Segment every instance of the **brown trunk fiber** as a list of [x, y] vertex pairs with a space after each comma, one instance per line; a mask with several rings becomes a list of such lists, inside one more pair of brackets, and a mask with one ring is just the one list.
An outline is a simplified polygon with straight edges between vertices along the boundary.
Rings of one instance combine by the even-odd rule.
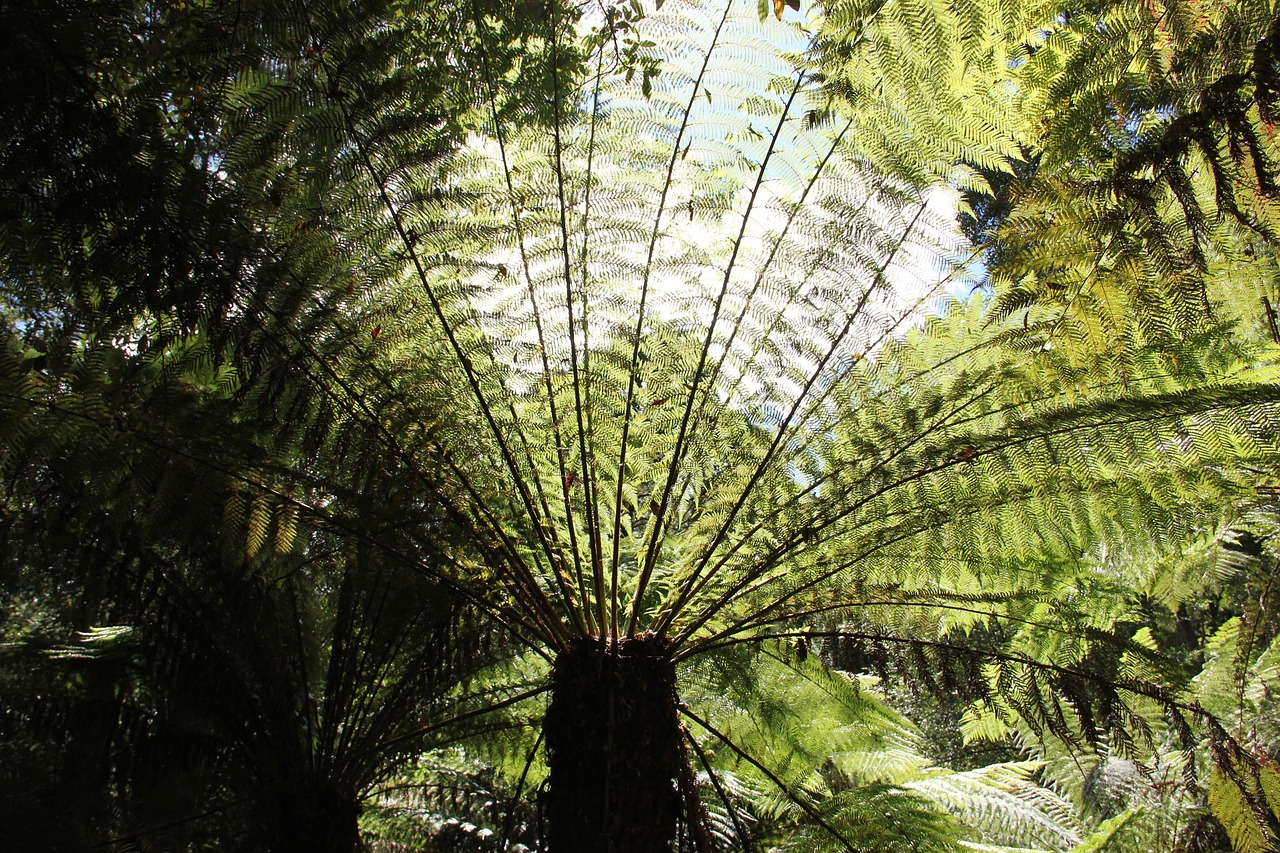
[[333, 783], [311, 783], [282, 793], [273, 800], [271, 813], [267, 818], [267, 850], [271, 853], [355, 853], [360, 847], [358, 824], [361, 807], [355, 797], [342, 791]]
[[553, 853], [669, 853], [675, 840], [680, 813], [680, 799], [677, 784], [681, 764], [680, 733], [677, 717], [674, 666], [666, 641], [639, 636], [613, 644], [599, 639], [582, 639], [557, 657], [554, 668], [552, 700], [543, 724], [550, 774], [546, 804], [549, 850]]

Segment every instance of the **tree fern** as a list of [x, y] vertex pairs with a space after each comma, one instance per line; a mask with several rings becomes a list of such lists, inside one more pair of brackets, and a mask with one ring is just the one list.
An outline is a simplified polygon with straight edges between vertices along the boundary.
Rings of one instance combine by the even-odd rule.
[[[1184, 327], [1153, 309], [1140, 333], [1094, 310], [1057, 312], [1040, 297], [1002, 289], [1003, 313], [938, 301], [963, 271], [930, 276], [921, 261], [955, 251], [948, 219], [922, 181], [1000, 126], [998, 73], [979, 91], [973, 116], [956, 106], [921, 126], [953, 135], [888, 162], [871, 131], [897, 104], [864, 110], [865, 68], [842, 84], [778, 53], [777, 42], [807, 37], [730, 3], [713, 8], [672, 0], [659, 9], [584, 22], [557, 6], [521, 9], [512, 28], [487, 7], [294, 5], [260, 23], [267, 50], [220, 53], [194, 38], [208, 84], [147, 137], [164, 152], [165, 180], [190, 189], [200, 227], [173, 229], [197, 297], [124, 289], [110, 312], [97, 307], [127, 276], [101, 256], [82, 259], [91, 291], [48, 308], [77, 239], [70, 224], [48, 253], [21, 228], [2, 234], [13, 312], [53, 319], [8, 330], [4, 396], [6, 501], [30, 508], [49, 459], [77, 446], [105, 513], [157, 525], [182, 514], [164, 468], [182, 465], [217, 480], [224, 560], [284, 590], [311, 577], [334, 609], [322, 744], [362, 771], [342, 780], [348, 806], [384, 768], [495, 711], [553, 692], [545, 723], [550, 839], [562, 850], [596, 850], [634, 838], [638, 849], [709, 849], [713, 820], [697, 803], [717, 795], [721, 836], [736, 822], [717, 772], [714, 739], [804, 815], [804, 844], [853, 846], [866, 810], [889, 801], [942, 845], [955, 827], [909, 794], [871, 786], [910, 750], [895, 741], [872, 762], [861, 730], [826, 731], [820, 744], [789, 728], [783, 707], [759, 705], [759, 740], [744, 750], [710, 698], [684, 712], [707, 758], [700, 770], [680, 746], [678, 680], [745, 645], [802, 636], [824, 621], [835, 635], [947, 648], [947, 632], [1010, 617], [1025, 628], [1022, 648], [991, 649], [994, 694], [1037, 729], [1085, 743], [1143, 733], [1162, 711], [1188, 714], [1141, 645], [1084, 609], [1109, 595], [1105, 583], [1070, 594], [1082, 555], [1143, 536], [1169, 546], [1201, 535], [1275, 463], [1276, 388], [1263, 349], [1151, 332]], [[422, 585], [552, 666], [531, 686], [521, 666], [481, 673], [452, 656], [420, 692], [400, 691], [394, 675], [434, 648], [383, 640], [370, 604], [343, 591], [367, 588], [394, 611], [396, 587]], [[873, 24], [879, 44], [914, 39], [896, 79], [917, 94], [928, 87], [928, 45], [978, 64], [1005, 49], [947, 10], [911, 4], [832, 16], [832, 28]], [[1154, 237], [1144, 231], [1118, 260], [1104, 248], [1035, 263], [1072, 263], [1148, 305], [1137, 262]], [[818, 759], [868, 787], [813, 797]], [[383, 697], [402, 713], [411, 693], [443, 713], [443, 722], [379, 716]], [[50, 214], [38, 193], [14, 218], [31, 229]], [[86, 96], [86, 113], [115, 120], [129, 112]], [[466, 73], [463, 85], [442, 89], [432, 63]], [[125, 93], [150, 110], [169, 103], [144, 87]], [[1061, 343], [1121, 339], [1119, 354]], [[201, 419], [225, 425], [227, 442], [202, 438]], [[164, 26], [215, 22], [173, 9]], [[129, 155], [104, 170], [115, 178], [137, 165]], [[787, 762], [804, 760], [809, 778], [791, 778]], [[215, 229], [220, 252], [196, 253]], [[1238, 738], [1217, 739], [1228, 765]]]

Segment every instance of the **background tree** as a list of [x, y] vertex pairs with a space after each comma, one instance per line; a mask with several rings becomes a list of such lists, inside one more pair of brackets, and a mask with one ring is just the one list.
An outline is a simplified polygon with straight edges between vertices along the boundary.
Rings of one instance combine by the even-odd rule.
[[[312, 284], [335, 271], [336, 243], [319, 230], [307, 194], [341, 144], [325, 127], [332, 91], [316, 88], [317, 55], [363, 70], [362, 104], [433, 104], [435, 113], [399, 121], [400, 154], [428, 164], [462, 138], [469, 97], [436, 77], [390, 73], [404, 52], [465, 68], [469, 58], [458, 32], [481, 8], [421, 10], [400, 4], [314, 6], [305, 14], [273, 4], [125, 3], [93, 7], [35, 4], [6, 10], [4, 202], [5, 554], [6, 836], [20, 846], [78, 849], [107, 840], [280, 849], [353, 849], [361, 799], [374, 783], [468, 708], [452, 694], [459, 680], [488, 660], [492, 629], [449, 589], [414, 572], [416, 562], [435, 560], [449, 525], [425, 524], [430, 487], [385, 475], [387, 464], [366, 453], [341, 490], [358, 505], [379, 497], [414, 515], [419, 541], [401, 541], [376, 523], [353, 541], [298, 522], [287, 493], [311, 494], [298, 475], [310, 449], [297, 441], [299, 429], [325, 422], [325, 409], [288, 377], [290, 353], [266, 324], [297, 312], [277, 285], [305, 268]], [[492, 68], [534, 59], [510, 26], [508, 56], [488, 58]], [[250, 162], [261, 171], [220, 169], [233, 149], [266, 152]], [[331, 452], [356, 438], [329, 433]]]

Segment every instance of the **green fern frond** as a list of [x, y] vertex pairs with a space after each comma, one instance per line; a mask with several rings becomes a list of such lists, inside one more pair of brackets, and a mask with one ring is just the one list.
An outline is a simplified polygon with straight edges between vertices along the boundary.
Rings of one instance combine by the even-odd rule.
[[983, 767], [972, 771], [938, 774], [908, 784], [907, 788], [944, 806], [962, 822], [978, 830], [984, 842], [1009, 847], [1054, 850], [1072, 849], [1081, 842], [1081, 830], [1073, 806], [1050, 789], [1037, 784], [1034, 777], [1039, 768], [1037, 762], [1019, 762]]

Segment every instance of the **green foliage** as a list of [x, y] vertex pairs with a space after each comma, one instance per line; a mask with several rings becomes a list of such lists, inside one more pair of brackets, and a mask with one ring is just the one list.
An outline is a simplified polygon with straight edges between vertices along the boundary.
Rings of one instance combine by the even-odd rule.
[[[1214, 772], [1209, 781], [1209, 803], [1216, 817], [1225, 827], [1235, 849], [1249, 853], [1266, 850], [1274, 846], [1275, 833], [1263, 828], [1268, 821], [1259, 819], [1256, 809], [1272, 809], [1271, 823], [1277, 818], [1272, 805], [1280, 795], [1280, 773], [1273, 766], [1265, 766], [1256, 770], [1237, 768]], [[1250, 777], [1243, 781], [1230, 776], [1243, 773]]]
[[[76, 369], [79, 393], [64, 392], [53, 407], [6, 409], [16, 419], [6, 459], [5, 612], [4, 681], [6, 742], [15, 745], [5, 764], [6, 826], [18, 843], [35, 844], [52, 820], [48, 804], [67, 803], [80, 820], [62, 825], [67, 849], [117, 838], [160, 844], [193, 837], [205, 844], [278, 844], [305, 812], [310, 790], [327, 791], [348, 804], [426, 744], [486, 727], [472, 712], [508, 697], [501, 690], [460, 688], [466, 677], [504, 652], [489, 623], [412, 567], [412, 559], [436, 559], [417, 543], [383, 530], [379, 538], [409, 562], [388, 561], [381, 551], [313, 529], [304, 541], [294, 534], [301, 489], [273, 488], [264, 476], [279, 466], [245, 469], [242, 454], [260, 435], [229, 417], [227, 396], [190, 387], [199, 370], [187, 370], [177, 386], [135, 375], [119, 383], [148, 399], [163, 416], [118, 424], [92, 408], [112, 399], [114, 383], [92, 384], [93, 352]], [[60, 749], [22, 753], [22, 745], [60, 743]], [[387, 491], [369, 489], [368, 501], [387, 500]]]
[[1038, 317], [1055, 336], [1080, 335], [1093, 350], [1173, 341], [1222, 317], [1242, 320], [1277, 343], [1272, 249], [1275, 187], [1276, 15], [1267, 3], [1164, 2], [1095, 4], [1086, 8], [1054, 3], [833, 3], [823, 8], [813, 55], [835, 101], [866, 128], [859, 137], [877, 162], [892, 164], [913, 181], [948, 180], [965, 188], [984, 224], [982, 236], [1001, 312], [1015, 315], [1034, 305], [1052, 309]]
[[955, 821], [912, 794], [877, 785], [869, 785], [835, 796], [823, 804], [824, 819], [841, 834], [839, 839], [834, 838], [832, 832], [809, 829], [793, 834], [780, 849], [808, 853], [855, 849], [873, 849], [887, 851], [914, 851], [928, 852], [954, 850], [961, 833]]
[[[83, 760], [99, 778], [31, 786], [87, 805], [76, 840], [163, 841], [166, 812], [200, 843], [352, 845], [361, 802], [381, 810], [365, 824], [392, 849], [420, 834], [446, 849], [484, 849], [536, 839], [530, 792], [545, 778], [532, 725], [552, 657], [584, 638], [670, 640], [687, 719], [680, 849], [767, 843], [786, 849], [951, 849], [962, 841], [1087, 851], [1146, 829], [1137, 810], [1081, 818], [1052, 786], [1067, 755], [1091, 747], [1137, 763], [1206, 741], [1216, 763], [1209, 802], [1239, 845], [1266, 838], [1270, 771], [1245, 748], [1274, 666], [1274, 557], [1265, 550], [1240, 563], [1258, 602], [1214, 630], [1199, 684], [1234, 687], [1234, 705], [1199, 696], [1193, 665], [1163, 655], [1161, 621], [1132, 618], [1140, 594], [1172, 610], [1208, 593], [1160, 561], [1213, 537], [1277, 470], [1275, 351], [1240, 293], [1270, 283], [1270, 19], [1259, 9], [1065, 11], [1041, 4], [833, 4], [806, 29], [759, 20], [753, 9], [673, 1], [586, 18], [553, 4], [111, 4], [82, 17], [53, 8], [22, 23], [12, 85], [0, 107], [15, 136], [0, 165], [4, 345], [0, 365], [6, 695], [15, 775]], [[838, 656], [867, 655], [923, 684], [966, 679], [967, 732], [1041, 751], [1040, 763], [1001, 763], [957, 772], [931, 766], [918, 732]], [[964, 271], [937, 178], [974, 191], [1008, 156], [1034, 161], [987, 253], [992, 300], [945, 301]], [[49, 744], [104, 707], [122, 724], [62, 750]]]

